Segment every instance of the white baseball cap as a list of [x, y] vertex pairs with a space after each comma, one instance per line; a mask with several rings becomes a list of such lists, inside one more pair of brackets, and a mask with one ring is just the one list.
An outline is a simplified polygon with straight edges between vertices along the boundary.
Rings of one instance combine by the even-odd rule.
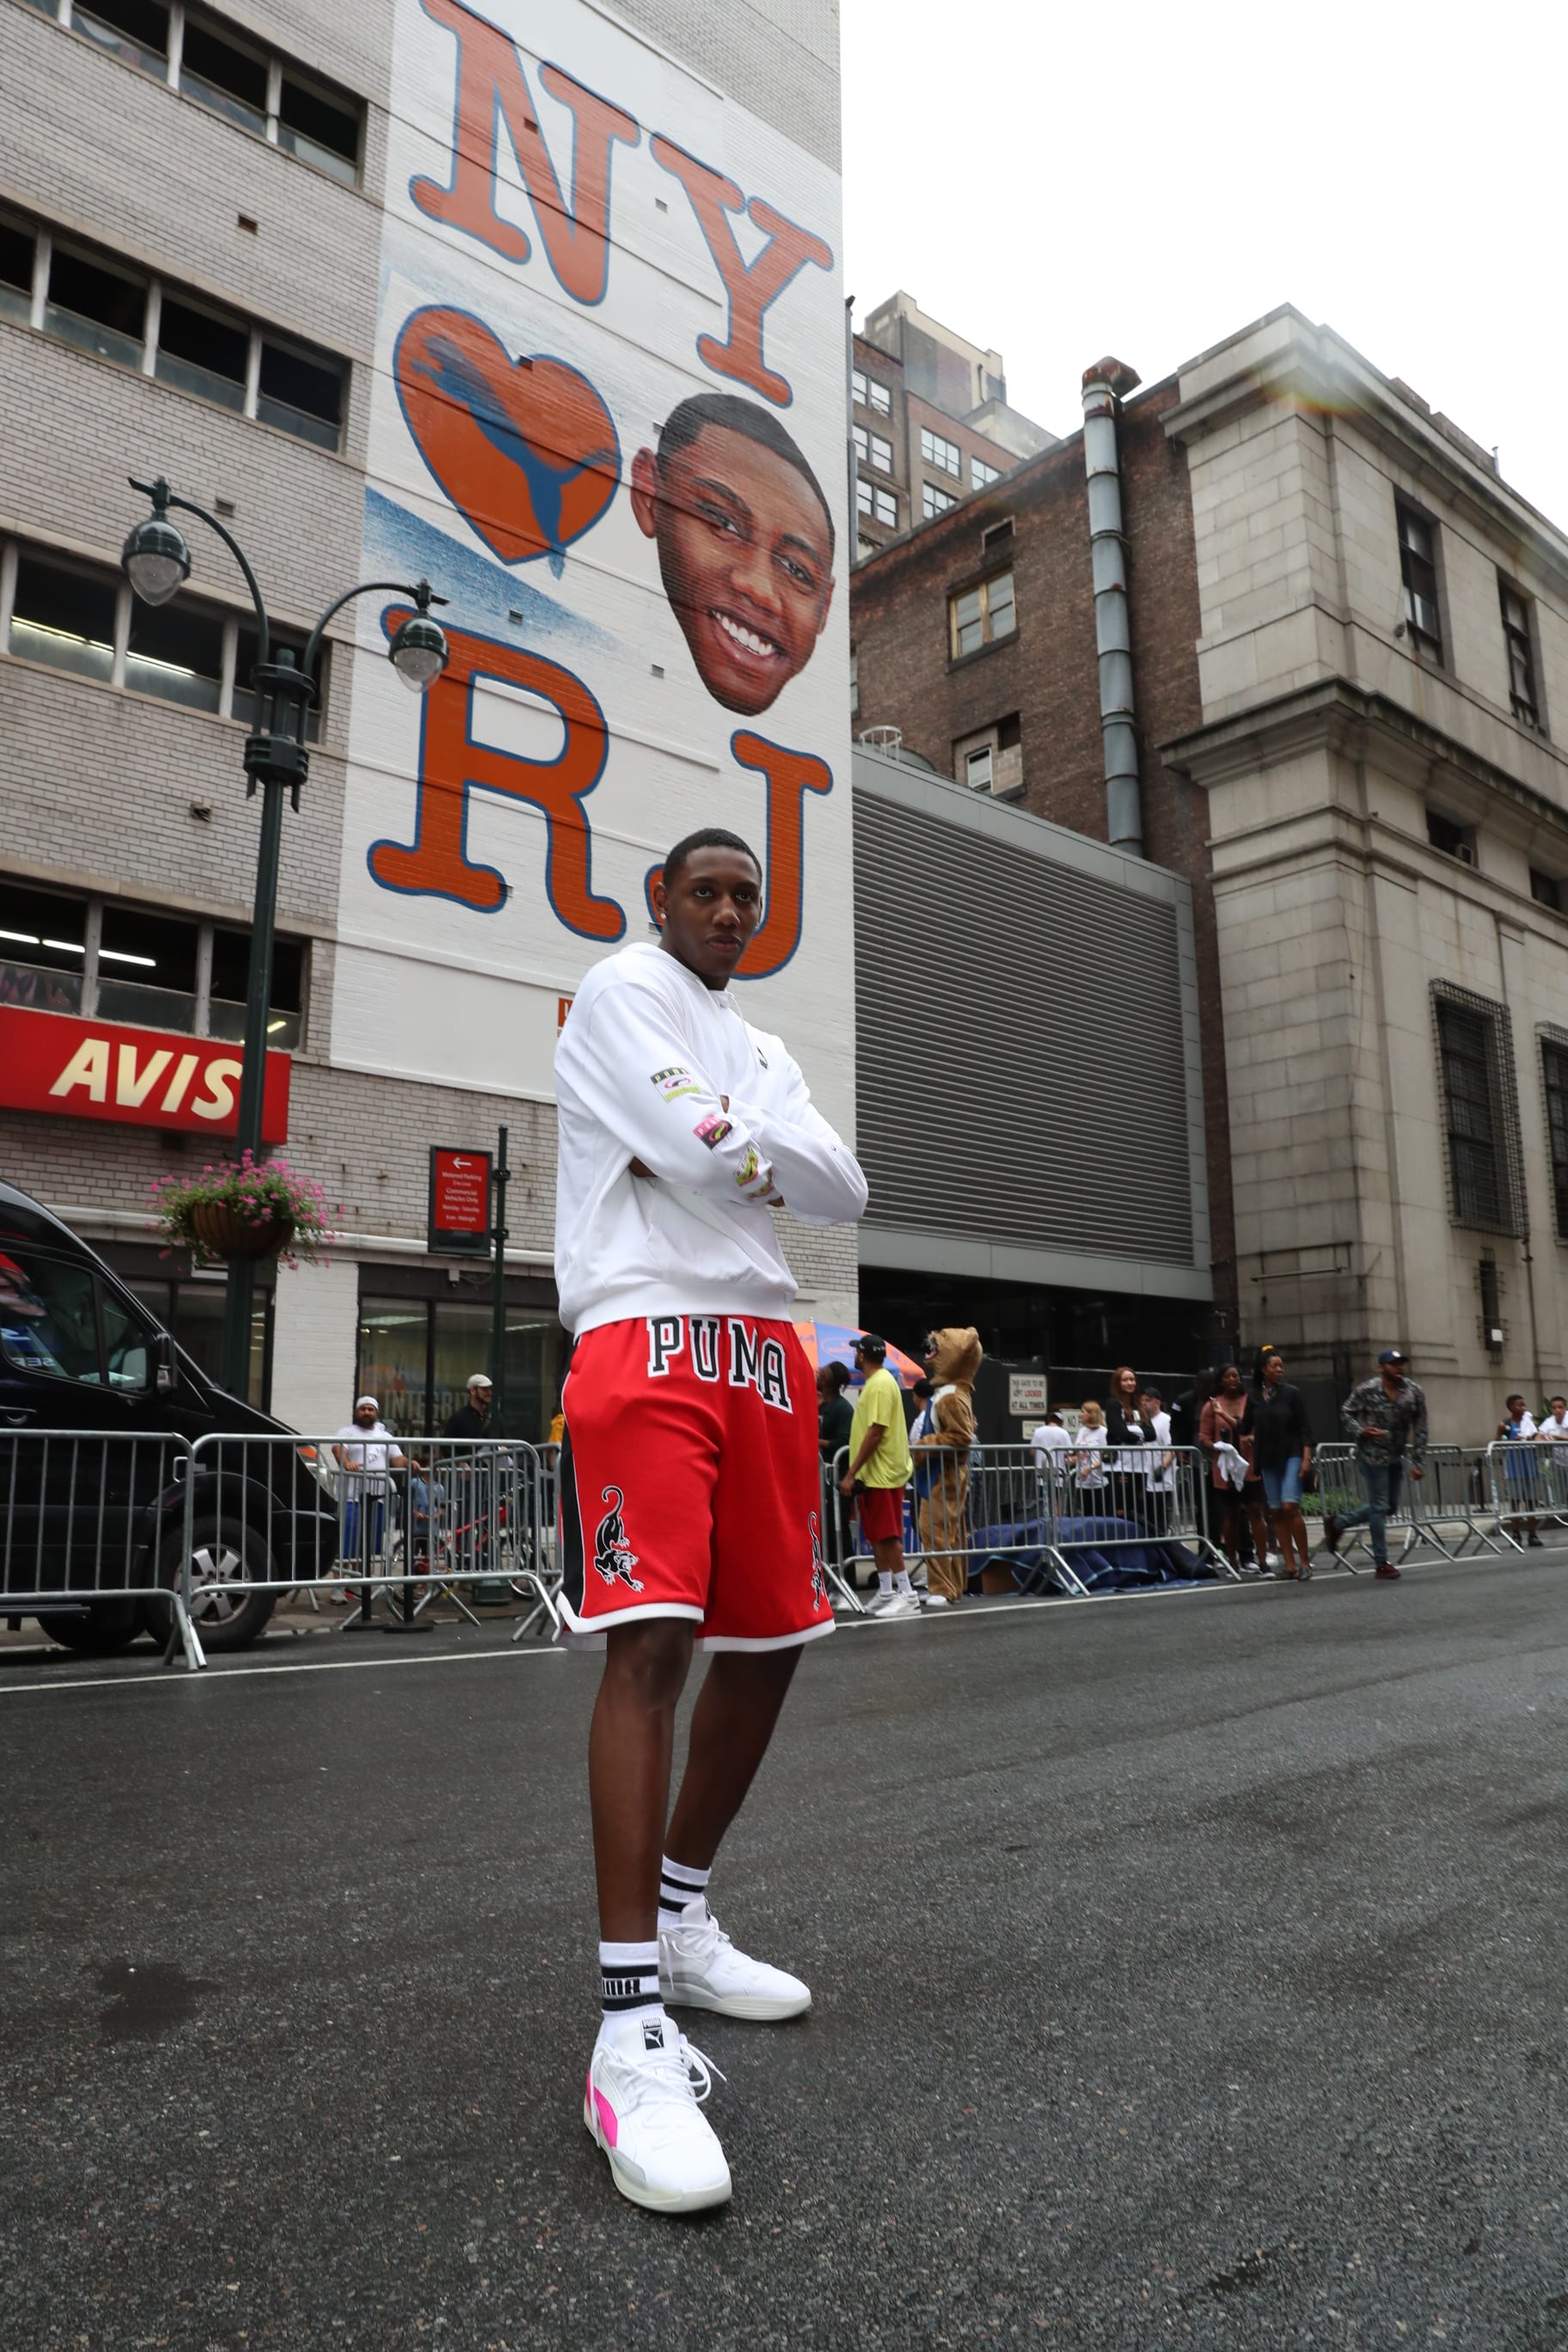
[[360, 1397], [356, 1400], [354, 1407], [355, 1412], [367, 1405], [379, 1412], [378, 1399], [367, 1394]]

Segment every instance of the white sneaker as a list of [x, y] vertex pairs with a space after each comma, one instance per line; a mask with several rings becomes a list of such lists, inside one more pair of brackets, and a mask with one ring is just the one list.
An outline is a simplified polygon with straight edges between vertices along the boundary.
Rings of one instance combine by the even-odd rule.
[[693, 2211], [721, 2203], [731, 2195], [731, 2179], [721, 2144], [699, 2107], [712, 2087], [710, 2063], [666, 2017], [643, 2010], [604, 2022], [591, 2058], [584, 2091], [584, 2123], [608, 2159], [614, 2181], [621, 2194], [640, 2206], [665, 2212]]
[[901, 1594], [896, 1591], [890, 1595], [879, 1597], [871, 1612], [879, 1619], [908, 1617], [920, 1617], [922, 1604], [911, 1594]]
[[923, 1597], [922, 1606], [926, 1609], [941, 1609], [958, 1605], [956, 1598], [949, 1595], [934, 1593], [928, 1591]]
[[685, 1906], [679, 1927], [661, 1929], [659, 1937], [660, 1987], [667, 2002], [711, 2010], [729, 2016], [757, 2021], [778, 2021], [803, 2013], [812, 2007], [808, 1986], [788, 1973], [755, 1960], [737, 1950], [709, 1912], [705, 1897], [699, 1895]]

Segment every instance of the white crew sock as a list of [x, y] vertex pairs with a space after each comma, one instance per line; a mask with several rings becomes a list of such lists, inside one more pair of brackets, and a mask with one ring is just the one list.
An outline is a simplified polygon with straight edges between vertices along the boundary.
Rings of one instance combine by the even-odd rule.
[[634, 2011], [650, 2018], [664, 2016], [658, 1972], [658, 1940], [638, 1943], [601, 1941], [599, 1950], [602, 1982], [602, 2006], [605, 2023], [613, 2024]]
[[881, 1593], [890, 1595], [894, 1589], [892, 1572], [879, 1570], [878, 1575], [879, 1587]]
[[901, 1595], [912, 1597], [913, 1590], [909, 1571], [905, 1570], [897, 1572], [895, 1580], [895, 1591]]
[[673, 1862], [667, 1856], [662, 1859], [658, 1909], [658, 1925], [661, 1930], [679, 1927], [686, 1906], [705, 1895], [710, 1872]]

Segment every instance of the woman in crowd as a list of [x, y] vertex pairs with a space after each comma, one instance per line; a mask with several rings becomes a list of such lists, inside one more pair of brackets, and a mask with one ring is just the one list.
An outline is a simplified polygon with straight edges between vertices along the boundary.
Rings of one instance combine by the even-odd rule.
[[1131, 1368], [1122, 1364], [1112, 1374], [1105, 1412], [1108, 1444], [1116, 1450], [1110, 1466], [1121, 1475], [1114, 1481], [1118, 1514], [1142, 1520], [1147, 1498], [1147, 1475], [1158, 1458], [1152, 1447], [1155, 1433], [1141, 1396], [1137, 1375]]
[[1222, 1369], [1217, 1388], [1204, 1406], [1199, 1425], [1199, 1444], [1210, 1463], [1212, 1486], [1221, 1509], [1219, 1541], [1233, 1567], [1238, 1564], [1243, 1517], [1250, 1527], [1259, 1568], [1265, 1563], [1268, 1547], [1262, 1484], [1248, 1464], [1247, 1479], [1239, 1493], [1227, 1475], [1219, 1450], [1222, 1446], [1236, 1448], [1248, 1398], [1238, 1369], [1234, 1363]]
[[1311, 1467], [1310, 1433], [1300, 1389], [1285, 1381], [1283, 1360], [1278, 1350], [1265, 1349], [1260, 1356], [1258, 1383], [1247, 1397], [1239, 1427], [1239, 1438], [1251, 1441], [1251, 1465], [1263, 1485], [1281, 1561], [1277, 1573], [1285, 1578], [1307, 1580], [1311, 1575], [1310, 1549], [1300, 1501], [1303, 1481]]
[[1089, 1517], [1106, 1516], [1108, 1509], [1106, 1464], [1107, 1432], [1104, 1412], [1098, 1401], [1089, 1400], [1081, 1406], [1079, 1424], [1072, 1452], [1063, 1458], [1071, 1466], [1080, 1515]]

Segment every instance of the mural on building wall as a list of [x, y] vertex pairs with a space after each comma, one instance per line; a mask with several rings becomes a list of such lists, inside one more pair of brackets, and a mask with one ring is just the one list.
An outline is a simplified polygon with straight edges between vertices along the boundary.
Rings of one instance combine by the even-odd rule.
[[411, 698], [383, 656], [405, 607], [366, 599], [356, 656], [333, 1014], [335, 1061], [547, 1097], [561, 1002], [605, 951], [647, 931], [649, 882], [672, 839], [703, 823], [739, 830], [764, 856], [766, 915], [743, 967], [748, 1017], [822, 1046], [813, 1077], [830, 1118], [852, 1125], [847, 628], [834, 583], [845, 539], [844, 357], [837, 175], [700, 78], [579, 0], [397, 0], [377, 343], [369, 427], [363, 576], [429, 578], [442, 595], [452, 662], [425, 701]]

